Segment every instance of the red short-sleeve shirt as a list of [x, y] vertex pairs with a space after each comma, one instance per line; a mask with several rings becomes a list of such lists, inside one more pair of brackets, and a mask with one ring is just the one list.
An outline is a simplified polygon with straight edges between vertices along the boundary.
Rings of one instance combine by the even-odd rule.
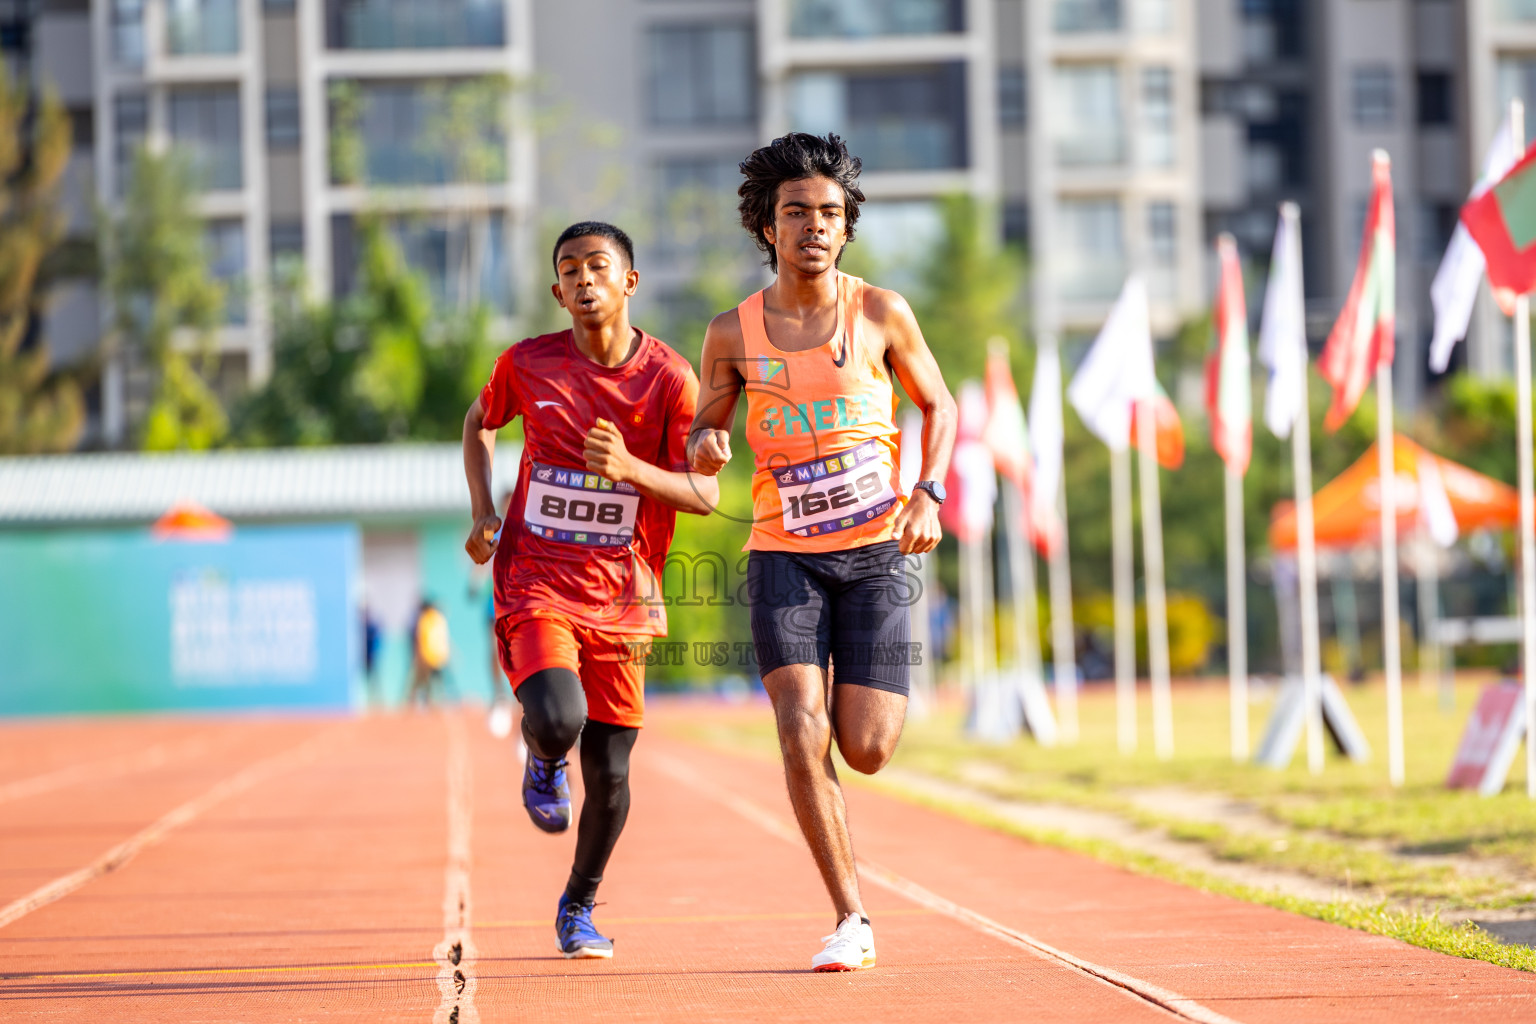
[[659, 585], [677, 517], [672, 508], [585, 472], [583, 450], [586, 434], [599, 417], [617, 426], [630, 453], [663, 469], [676, 472], [687, 470], [686, 447], [700, 385], [688, 361], [661, 341], [637, 329], [639, 347], [620, 367], [605, 367], [579, 353], [570, 330], [523, 340], [501, 354], [481, 395], [484, 428], [495, 429], [522, 415], [525, 439], [518, 476], [493, 564], [497, 617], [531, 618], [554, 614], [607, 632], [664, 636], [668, 627]]

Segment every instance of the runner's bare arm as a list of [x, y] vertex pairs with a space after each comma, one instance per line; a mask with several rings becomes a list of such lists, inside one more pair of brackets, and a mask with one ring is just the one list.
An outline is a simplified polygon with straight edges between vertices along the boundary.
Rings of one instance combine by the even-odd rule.
[[497, 546], [495, 535], [502, 523], [495, 510], [492, 494], [492, 472], [496, 432], [483, 428], [484, 410], [478, 396], [466, 414], [463, 429], [463, 447], [465, 471], [471, 498], [471, 514], [475, 521], [465, 545], [466, 551], [477, 564], [483, 564], [490, 559]]
[[730, 435], [740, 394], [745, 381], [741, 371], [745, 348], [737, 311], [732, 309], [716, 316], [708, 326], [702, 348], [700, 372], [700, 391], [696, 413], [690, 433], [687, 450], [689, 464], [696, 474], [715, 476], [731, 460]]
[[[911, 399], [923, 413], [921, 480], [943, 480], [947, 474], [957, 426], [957, 408], [907, 301], [893, 291], [866, 286], [865, 315], [876, 325], [885, 342], [885, 358]], [[897, 539], [904, 554], [925, 553], [936, 547], [942, 534], [938, 519], [938, 503], [924, 490], [915, 490], [896, 520]]]
[[719, 482], [712, 476], [664, 470], [628, 452], [622, 435], [614, 424], [600, 417], [585, 437], [584, 454], [587, 470], [617, 482], [627, 482], [646, 496], [680, 511], [701, 515], [710, 514], [719, 504]]

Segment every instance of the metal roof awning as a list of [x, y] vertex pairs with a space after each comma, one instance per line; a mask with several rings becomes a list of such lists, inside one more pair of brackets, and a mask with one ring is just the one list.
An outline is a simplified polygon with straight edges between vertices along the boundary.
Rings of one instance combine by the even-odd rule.
[[[0, 458], [0, 527], [150, 523], [178, 502], [195, 502], [226, 518], [237, 520], [286, 519], [384, 519], [469, 513], [469, 500], [460, 444], [438, 443], [171, 453], [112, 453]], [[515, 484], [520, 450], [514, 443], [498, 449], [492, 491], [497, 496]]]

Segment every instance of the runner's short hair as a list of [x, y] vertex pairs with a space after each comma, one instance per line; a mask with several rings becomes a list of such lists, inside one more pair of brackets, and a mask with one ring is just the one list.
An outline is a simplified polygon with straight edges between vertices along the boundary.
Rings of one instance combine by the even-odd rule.
[[753, 236], [759, 249], [765, 254], [765, 264], [777, 272], [776, 252], [766, 237], [766, 231], [773, 223], [778, 190], [782, 183], [816, 177], [826, 177], [838, 183], [843, 190], [848, 242], [853, 241], [860, 203], [866, 199], [858, 184], [862, 160], [850, 153], [844, 141], [835, 133], [823, 137], [801, 132], [792, 132], [753, 152], [739, 167], [744, 179], [738, 190], [740, 201], [738, 209], [743, 227]]
[[558, 255], [562, 246], [572, 239], [591, 236], [609, 239], [617, 245], [624, 255], [629, 270], [634, 268], [634, 248], [630, 236], [621, 229], [607, 222], [595, 221], [584, 221], [573, 224], [562, 231], [554, 245], [552, 253], [552, 264], [558, 269]]

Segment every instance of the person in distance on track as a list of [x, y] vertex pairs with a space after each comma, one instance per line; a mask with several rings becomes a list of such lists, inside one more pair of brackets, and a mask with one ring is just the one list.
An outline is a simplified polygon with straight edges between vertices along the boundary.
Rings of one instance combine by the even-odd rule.
[[[572, 819], [565, 756], [581, 738], [580, 760], [586, 796], [578, 825], [574, 866], [557, 906], [557, 946], [567, 958], [612, 957], [613, 942], [596, 931], [591, 915], [597, 889], [630, 807], [629, 760], [642, 721], [644, 665], [651, 638], [667, 631], [659, 585], [678, 510], [707, 515], [719, 500], [717, 482], [689, 474], [684, 451], [699, 387], [691, 366], [670, 347], [629, 323], [629, 300], [638, 286], [631, 240], [609, 223], [583, 222], [565, 229], [554, 246], [554, 298], [571, 316], [572, 328], [519, 342], [501, 354], [484, 389], [467, 413], [462, 436], [474, 523], [465, 548], [480, 565], [495, 556], [496, 639], [503, 667], [522, 709], [522, 732], [529, 752], [523, 780], [523, 802], [535, 826], [552, 833], [566, 831]], [[519, 479], [503, 522], [492, 503], [491, 476], [495, 431], [522, 415], [525, 436]]]
[[[702, 349], [704, 389], [689, 440], [689, 463], [697, 473], [717, 474], [731, 458], [730, 434], [740, 393], [747, 392], [746, 437], [755, 459], [748, 579], [753, 637], [759, 669], [774, 707], [791, 804], [835, 907], [838, 925], [811, 963], [814, 971], [854, 971], [876, 964], [873, 932], [861, 902], [844, 805], [830, 753], [833, 740], [852, 769], [871, 774], [888, 763], [901, 733], [909, 688], [909, 586], [904, 555], [929, 553], [941, 539], [937, 513], [956, 428], [956, 408], [909, 306], [901, 296], [839, 272], [838, 261], [853, 234], [863, 196], [857, 185], [860, 163], [837, 137], [791, 133], [754, 152], [741, 164], [740, 218], [777, 274], [772, 284], [710, 322]], [[900, 493], [893, 373], [924, 414], [922, 474], [911, 496]]]

